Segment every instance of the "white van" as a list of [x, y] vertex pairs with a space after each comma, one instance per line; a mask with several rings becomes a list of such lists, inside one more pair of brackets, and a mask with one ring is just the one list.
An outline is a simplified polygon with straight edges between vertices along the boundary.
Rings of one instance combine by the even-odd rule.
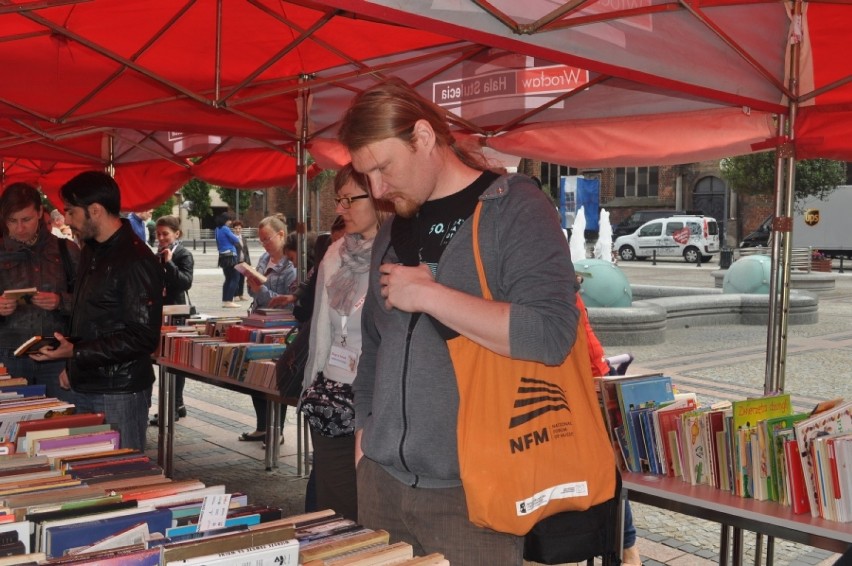
[[718, 225], [715, 219], [703, 216], [677, 215], [650, 221], [644, 224], [631, 234], [618, 237], [613, 245], [621, 259], [627, 261], [652, 257], [656, 251], [656, 257], [683, 257], [686, 262], [693, 263], [711, 261], [712, 255], [720, 251]]

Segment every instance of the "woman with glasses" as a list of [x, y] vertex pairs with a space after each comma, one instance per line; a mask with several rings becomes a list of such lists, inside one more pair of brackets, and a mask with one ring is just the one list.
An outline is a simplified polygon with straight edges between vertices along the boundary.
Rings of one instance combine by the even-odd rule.
[[[264, 218], [259, 224], [258, 233], [259, 240], [265, 250], [257, 263], [256, 270], [267, 278], [264, 284], [250, 276], [245, 277], [249, 294], [253, 299], [251, 311], [268, 306], [274, 297], [293, 294], [297, 287], [297, 274], [295, 266], [286, 256], [284, 246], [287, 233], [286, 218], [281, 214]], [[256, 415], [256, 429], [252, 432], [245, 432], [240, 435], [239, 440], [246, 441], [264, 441], [266, 436], [267, 418], [267, 407], [265, 399], [259, 395], [251, 395]], [[282, 423], [284, 418], [284, 411], [282, 411]]]
[[351, 384], [354, 378], [361, 351], [361, 316], [368, 283], [368, 273], [373, 242], [381, 221], [389, 213], [378, 211], [368, 193], [368, 180], [347, 165], [338, 172], [335, 181], [337, 209], [345, 223], [345, 235], [330, 246], [319, 266], [305, 377], [305, 390], [301, 396], [300, 409], [308, 418], [313, 446], [316, 499], [315, 504], [318, 509], [332, 508], [348, 519], [357, 520], [357, 497], [355, 467], [355, 443]]

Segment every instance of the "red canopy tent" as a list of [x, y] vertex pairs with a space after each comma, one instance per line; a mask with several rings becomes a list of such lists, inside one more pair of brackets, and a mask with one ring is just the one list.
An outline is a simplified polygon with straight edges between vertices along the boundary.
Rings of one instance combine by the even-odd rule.
[[[290, 183], [296, 171], [304, 188], [306, 149], [323, 166], [340, 165], [347, 155], [332, 141], [340, 114], [356, 92], [387, 75], [400, 75], [451, 112], [458, 129], [503, 152], [588, 167], [684, 163], [782, 146], [784, 156], [852, 159], [849, 114], [852, 110], [851, 61], [844, 55], [852, 8], [848, 3], [733, 1], [685, 3], [668, 0], [641, 0], [628, 6], [603, 1], [511, 0], [292, 0], [8, 0], [0, 6], [0, 61], [9, 79], [0, 83], [0, 148], [5, 183], [15, 179], [14, 165], [37, 171], [45, 188], [57, 187], [77, 167], [112, 166], [123, 187], [126, 208], [140, 208], [162, 200], [192, 174], [233, 186]], [[193, 150], [167, 144], [170, 132], [206, 136]], [[792, 175], [779, 184], [779, 217], [790, 210]], [[770, 343], [774, 368], [783, 360], [783, 344]]]
[[[39, 182], [50, 194], [78, 169], [111, 166], [124, 190], [125, 207], [132, 210], [160, 202], [192, 176], [228, 186], [253, 188], [294, 183], [300, 151], [307, 148], [322, 167], [341, 165], [347, 154], [332, 142], [336, 123], [354, 93], [391, 73], [419, 85], [429, 97], [438, 89], [502, 72], [535, 78], [536, 73], [573, 75], [572, 81], [549, 88], [534, 88], [494, 97], [446, 104], [448, 111], [457, 113], [459, 131], [482, 136], [482, 141], [504, 153], [570, 162], [577, 166], [678, 163], [749, 151], [750, 145], [773, 135], [767, 112], [781, 107], [777, 104], [749, 113], [714, 102], [702, 93], [687, 97], [665, 86], [645, 84], [626, 73], [618, 77], [568, 63], [469, 41], [458, 27], [456, 36], [393, 25], [318, 2], [262, 0], [186, 1], [144, 0], [13, 0], [0, 9], [0, 60], [9, 75], [20, 79], [0, 84], [0, 151], [4, 164], [4, 182], [23, 180]], [[703, 111], [701, 132], [711, 127], [716, 133], [709, 139], [680, 125], [696, 108]], [[176, 148], [174, 131], [201, 138], [198, 143]], [[569, 136], [557, 128], [572, 126]]]

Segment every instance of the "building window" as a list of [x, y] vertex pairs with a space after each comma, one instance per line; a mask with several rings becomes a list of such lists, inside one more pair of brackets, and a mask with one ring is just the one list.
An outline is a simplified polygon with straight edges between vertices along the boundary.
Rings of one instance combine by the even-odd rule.
[[545, 190], [549, 190], [550, 194], [555, 198], [559, 192], [560, 177], [577, 174], [577, 169], [563, 165], [541, 162], [541, 181]]
[[616, 197], [656, 197], [658, 194], [659, 180], [659, 167], [632, 167], [630, 168], [616, 168]]

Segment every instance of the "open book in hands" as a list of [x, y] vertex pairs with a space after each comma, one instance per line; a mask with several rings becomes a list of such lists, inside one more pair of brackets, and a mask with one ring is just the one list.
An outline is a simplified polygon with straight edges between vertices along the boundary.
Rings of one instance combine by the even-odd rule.
[[[59, 340], [53, 336], [44, 336], [34, 335], [27, 340], [15, 349], [14, 356], [21, 357], [38, 353], [41, 348], [48, 347], [54, 349], [59, 346]], [[67, 341], [74, 343], [78, 341], [78, 338], [69, 337], [65, 337]]]
[[29, 288], [15, 289], [8, 289], [3, 292], [3, 296], [7, 299], [22, 301], [26, 301], [30, 299], [38, 293], [38, 289], [34, 287]]
[[266, 276], [262, 274], [250, 265], [244, 262], [239, 262], [234, 267], [237, 271], [243, 275], [248, 278], [252, 278], [260, 284], [265, 284], [267, 280]]

